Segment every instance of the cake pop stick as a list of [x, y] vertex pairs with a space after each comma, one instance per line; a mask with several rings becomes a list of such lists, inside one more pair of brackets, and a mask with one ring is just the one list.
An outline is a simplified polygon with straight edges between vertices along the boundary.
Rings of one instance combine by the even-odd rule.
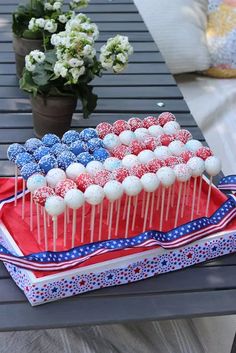
[[63, 198], [59, 196], [51, 196], [47, 198], [45, 204], [45, 209], [48, 214], [52, 216], [53, 226], [53, 251], [56, 251], [57, 246], [56, 245], [56, 240], [58, 236], [58, 232], [57, 221], [59, 215], [63, 213], [64, 213], [66, 205]]
[[82, 215], [81, 230], [81, 243], [84, 243], [84, 231], [85, 215], [85, 203], [82, 208]]
[[141, 215], [142, 219], [144, 217], [144, 213], [146, 201], [146, 193], [144, 189], [143, 191], [143, 195], [142, 204]]
[[182, 163], [177, 165], [174, 168], [174, 172], [176, 176], [176, 178], [179, 184], [178, 197], [176, 210], [174, 228], [178, 225], [177, 224], [179, 215], [180, 203], [182, 195], [183, 183], [186, 183], [191, 177], [192, 173], [191, 168], [187, 165]]
[[160, 187], [157, 192], [157, 197], [156, 210], [158, 210], [160, 206], [161, 191], [162, 187], [160, 184]]
[[197, 205], [197, 214], [199, 214], [199, 210], [201, 197], [202, 185], [202, 178], [200, 175], [199, 179], [199, 183], [198, 194], [197, 200], [198, 198]]
[[221, 162], [218, 158], [214, 156], [209, 156], [205, 161], [205, 165], [206, 171], [210, 176], [210, 180], [208, 190], [207, 200], [206, 207], [206, 216], [208, 217], [210, 201], [212, 186], [213, 177], [217, 175], [220, 172], [221, 168]]
[[14, 206], [18, 205], [17, 204], [17, 200], [18, 186], [18, 169], [16, 164], [14, 168], [15, 170], [14, 185], [14, 198], [15, 196], [14, 202]]
[[40, 207], [38, 203], [36, 205], [36, 211], [37, 227], [37, 241], [40, 245], [41, 243], [41, 233], [40, 218], [40, 210], [39, 206]]
[[125, 201], [123, 213], [123, 218], [122, 216], [123, 220], [127, 217], [126, 216], [128, 203], [128, 195], [125, 196]]
[[121, 200], [122, 199], [118, 200], [118, 206], [116, 218], [115, 234], [116, 237], [118, 234], [119, 225], [120, 215], [121, 204]]
[[90, 242], [93, 243], [94, 239], [94, 233], [95, 213], [95, 206], [101, 204], [101, 201], [102, 203], [105, 196], [105, 195], [104, 191], [102, 187], [98, 185], [90, 185], [85, 191], [84, 195], [86, 202], [90, 204], [92, 206], [91, 211], [90, 230], [91, 228], [90, 238]]
[[[123, 194], [123, 187], [121, 183], [115, 180], [110, 180], [112, 181], [108, 181], [104, 186], [104, 191], [105, 195], [108, 200], [110, 204], [110, 213], [108, 229], [108, 239], [111, 239], [111, 233], [113, 217], [114, 202], [119, 201], [118, 205], [117, 216], [119, 211], [120, 213], [120, 201]], [[117, 226], [118, 222], [117, 221], [116, 228], [119, 227]], [[117, 233], [117, 228], [116, 231]]]
[[30, 231], [33, 231], [33, 195], [34, 194], [30, 193]]
[[67, 230], [67, 208], [66, 206], [64, 213], [64, 223], [63, 232], [64, 246], [66, 246], [67, 240], [66, 242]]
[[133, 213], [132, 228], [132, 232], [134, 229], [136, 218], [137, 210], [138, 202], [138, 195], [134, 197], [134, 209]]
[[[102, 232], [103, 216], [103, 201], [100, 205], [100, 212], [99, 227], [99, 234], [98, 238], [99, 242], [101, 240]], [[98, 208], [99, 210], [99, 207]]]
[[154, 206], [155, 197], [155, 193], [153, 192], [151, 196], [151, 205], [150, 216], [149, 223], [149, 227], [152, 227], [153, 222]]
[[184, 209], [186, 201], [186, 197], [187, 185], [189, 181], [185, 182], [184, 183], [183, 198], [182, 197], [183, 202], [182, 200], [181, 214], [181, 218], [183, 218], [184, 213]]
[[161, 167], [157, 172], [156, 174], [160, 181], [162, 186], [162, 192], [161, 205], [160, 222], [160, 226], [159, 228], [161, 232], [162, 230], [163, 222], [164, 210], [165, 198], [166, 192], [166, 188], [167, 188], [173, 185], [175, 181], [175, 174], [172, 168], [168, 167]]
[[22, 199], [22, 220], [24, 220], [25, 216], [25, 195], [26, 183], [24, 178], [22, 179], [23, 185], [22, 194], [23, 192]]
[[48, 240], [47, 231], [47, 227], [46, 212], [44, 208], [43, 212], [43, 216], [44, 230], [44, 235], [45, 247], [45, 251], [48, 251]]
[[169, 212], [171, 201], [171, 195], [172, 187], [169, 187], [168, 190], [168, 196], [167, 201], [166, 214], [165, 221], [167, 221], [169, 216]]
[[191, 216], [191, 220], [193, 220], [195, 207], [196, 198], [196, 194], [197, 178], [203, 174], [205, 168], [205, 164], [203, 160], [201, 158], [197, 157], [191, 157], [187, 163], [187, 165], [192, 171], [192, 175], [194, 179], [193, 193], [192, 197]]
[[126, 219], [125, 236], [127, 239], [128, 235], [129, 223], [131, 203], [131, 197], [136, 196], [142, 191], [142, 184], [139, 178], [135, 176], [129, 176], [125, 178], [122, 184], [125, 192], [128, 196], [127, 216]]
[[[143, 233], [146, 229], [147, 221], [147, 215], [148, 217], [150, 198], [152, 194], [152, 197], [155, 196], [155, 192], [159, 186], [160, 182], [156, 174], [154, 173], [147, 173], [143, 175], [140, 180], [141, 180], [142, 186], [144, 190], [147, 194], [145, 209], [145, 212], [143, 226]], [[153, 209], [153, 205], [151, 205], [151, 215], [152, 217]], [[153, 203], [154, 205], [154, 200]]]

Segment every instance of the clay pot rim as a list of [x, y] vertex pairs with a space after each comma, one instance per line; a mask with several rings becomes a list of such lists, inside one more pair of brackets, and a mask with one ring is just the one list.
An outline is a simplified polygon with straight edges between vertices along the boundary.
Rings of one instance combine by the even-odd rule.
[[40, 39], [30, 39], [18, 36], [17, 35], [13, 33], [13, 37], [18, 40], [21, 40], [26, 42], [30, 42], [34, 41], [37, 42], [35, 41], [42, 42], [43, 41], [43, 37]]

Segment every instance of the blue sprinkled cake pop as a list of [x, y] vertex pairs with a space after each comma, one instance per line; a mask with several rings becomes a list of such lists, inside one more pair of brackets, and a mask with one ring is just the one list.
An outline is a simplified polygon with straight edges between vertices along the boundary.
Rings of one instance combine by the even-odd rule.
[[72, 163], [76, 162], [77, 160], [75, 154], [69, 151], [64, 151], [66, 152], [63, 152], [58, 156], [57, 161], [59, 168], [63, 169], [64, 170]]
[[88, 147], [86, 143], [80, 140], [73, 142], [70, 146], [70, 151], [76, 155], [76, 156], [83, 152], [88, 152]]
[[39, 166], [44, 173], [48, 173], [48, 171], [52, 169], [57, 167], [58, 166], [57, 161], [55, 157], [49, 154], [44, 156], [38, 161]]
[[90, 139], [87, 143], [88, 147], [90, 152], [94, 152], [96, 149], [104, 147], [103, 141], [99, 138], [94, 138]]
[[18, 154], [15, 160], [15, 164], [20, 168], [21, 168], [26, 164], [30, 162], [34, 162], [34, 158], [27, 152], [23, 152]]
[[86, 167], [86, 165], [90, 162], [94, 160], [93, 154], [92, 156], [89, 152], [83, 152], [81, 153], [77, 156], [77, 161], [82, 164]]
[[74, 130], [69, 130], [71, 131], [67, 131], [62, 137], [62, 142], [66, 144], [70, 144], [80, 139], [80, 133]]
[[37, 162], [44, 156], [48, 154], [50, 154], [50, 148], [45, 146], [40, 146], [33, 154], [33, 156]]
[[36, 173], [39, 173], [40, 171], [40, 169], [38, 165], [34, 162], [30, 162], [26, 164], [21, 168], [21, 174], [23, 178], [23, 179], [27, 180], [30, 176]]
[[32, 153], [41, 146], [42, 146], [42, 141], [37, 138], [31, 138], [26, 141], [24, 146], [27, 152]]
[[50, 133], [46, 134], [42, 137], [42, 142], [45, 146], [50, 147], [52, 147], [54, 144], [59, 143], [60, 143], [60, 139], [57, 135]]
[[25, 148], [21, 145], [17, 143], [14, 143], [10, 145], [7, 150], [7, 156], [10, 161], [15, 162], [17, 155], [23, 152], [25, 152]]
[[61, 153], [69, 150], [69, 147], [65, 144], [57, 143], [51, 147], [50, 152], [56, 156], [59, 156]]
[[82, 139], [84, 141], [88, 141], [93, 138], [97, 138], [98, 136], [97, 131], [95, 129], [91, 128], [87, 128], [83, 130], [80, 133], [80, 139]]
[[110, 153], [104, 148], [100, 148], [96, 150], [95, 150], [93, 154], [93, 155], [95, 159], [96, 160], [101, 162], [105, 161], [106, 158], [110, 157]]

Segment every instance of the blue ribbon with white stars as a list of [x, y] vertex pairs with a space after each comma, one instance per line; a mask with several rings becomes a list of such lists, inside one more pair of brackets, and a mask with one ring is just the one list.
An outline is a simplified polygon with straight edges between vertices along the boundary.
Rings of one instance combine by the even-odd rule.
[[235, 191], [236, 191], [236, 175], [229, 175], [224, 177], [223, 177], [218, 184], [218, 186], [217, 186], [220, 190]]
[[208, 235], [223, 230], [228, 223], [236, 217], [236, 196], [230, 195], [228, 199], [209, 217], [203, 217], [199, 218], [166, 232], [162, 232], [154, 230], [147, 231], [135, 236], [128, 238], [122, 238], [113, 240], [102, 241], [76, 247], [67, 251], [55, 252], [50, 251], [31, 254], [26, 256], [17, 256], [8, 251], [4, 246], [0, 245], [0, 260], [7, 262], [26, 269], [38, 271], [60, 271], [72, 268], [84, 262], [92, 257], [113, 251], [136, 248], [162, 247], [166, 249], [174, 249], [190, 243]]

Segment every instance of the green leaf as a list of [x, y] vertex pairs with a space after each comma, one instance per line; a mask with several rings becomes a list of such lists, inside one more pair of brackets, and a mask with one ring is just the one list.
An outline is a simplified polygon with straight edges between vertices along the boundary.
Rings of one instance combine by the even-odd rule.
[[36, 64], [36, 66], [35, 70], [32, 74], [32, 78], [36, 85], [41, 86], [45, 86], [49, 84], [50, 82], [49, 83], [50, 78], [50, 74], [46, 71], [43, 64]]
[[23, 38], [30, 39], [42, 39], [42, 32], [40, 31], [36, 31], [34, 32], [27, 29], [27, 30], [24, 31], [22, 35]]
[[19, 82], [20, 84], [20, 88], [27, 92], [31, 93], [34, 96], [36, 96], [38, 92], [38, 87], [34, 82], [32, 78], [32, 74], [25, 69], [24, 69], [22, 77]]

